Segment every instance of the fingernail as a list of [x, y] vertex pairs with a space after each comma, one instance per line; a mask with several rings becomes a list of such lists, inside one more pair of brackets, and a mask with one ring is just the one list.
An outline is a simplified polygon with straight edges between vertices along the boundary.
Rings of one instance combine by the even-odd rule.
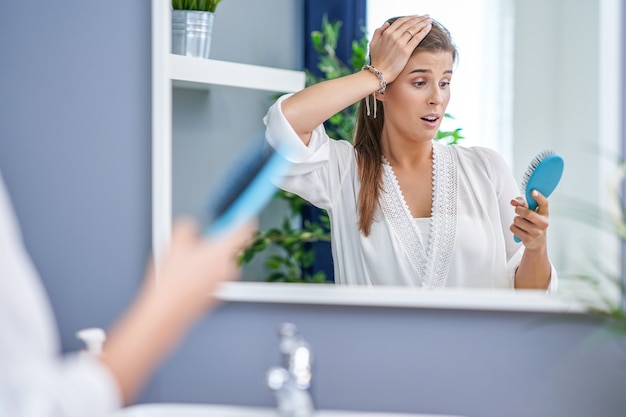
[[531, 194], [534, 198], [535, 197], [539, 196], [539, 192], [536, 190], [532, 190]]

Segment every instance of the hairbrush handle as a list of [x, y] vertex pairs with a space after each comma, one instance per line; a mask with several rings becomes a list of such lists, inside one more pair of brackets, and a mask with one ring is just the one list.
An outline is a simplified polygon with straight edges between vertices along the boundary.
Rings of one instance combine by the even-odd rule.
[[243, 224], [259, 214], [278, 190], [276, 184], [292, 164], [282, 155], [288, 153], [287, 145], [279, 146], [278, 151], [265, 142], [264, 136], [260, 136], [253, 141], [251, 146], [240, 152], [218, 179], [208, 196], [205, 212], [205, 221], [204, 234], [213, 237], [223, 234]]

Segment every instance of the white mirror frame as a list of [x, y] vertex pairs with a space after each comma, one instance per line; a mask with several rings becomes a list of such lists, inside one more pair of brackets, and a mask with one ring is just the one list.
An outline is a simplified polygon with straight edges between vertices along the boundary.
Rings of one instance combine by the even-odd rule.
[[[197, 65], [188, 65], [189, 59], [171, 54], [171, 19], [170, 4], [161, 0], [152, 0], [152, 237], [154, 254], [158, 258], [170, 240], [172, 217], [172, 86], [177, 85], [205, 89], [211, 84], [231, 85], [241, 87], [284, 92], [300, 90], [304, 85], [304, 72], [268, 68], [210, 60]], [[218, 294], [223, 301], [368, 306], [521, 311], [554, 312], [581, 312], [584, 308], [572, 301], [550, 296], [538, 291], [482, 290], [447, 289], [434, 291], [417, 288], [370, 287], [344, 287], [320, 284], [289, 284], [246, 282], [236, 282], [223, 285]], [[619, 80], [619, 85], [608, 82], [600, 93], [601, 126], [606, 126], [610, 133], [613, 126], [620, 126], [621, 114], [621, 49], [621, 0], [601, 0], [603, 4], [600, 56], [605, 72], [600, 74], [602, 79]], [[236, 74], [241, 71], [256, 71], [257, 77], [237, 77], [253, 84], [242, 85], [220, 74]], [[615, 42], [615, 33], [619, 34], [619, 41]], [[218, 75], [207, 78], [207, 74]]]

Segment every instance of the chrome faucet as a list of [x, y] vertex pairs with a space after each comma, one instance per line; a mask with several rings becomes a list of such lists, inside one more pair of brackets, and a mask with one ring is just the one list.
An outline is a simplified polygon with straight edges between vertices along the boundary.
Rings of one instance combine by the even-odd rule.
[[267, 373], [267, 384], [274, 391], [277, 402], [278, 413], [283, 417], [311, 417], [314, 411], [313, 401], [310, 391], [312, 375], [312, 365], [313, 361], [311, 347], [298, 332], [296, 326], [291, 323], [284, 323], [279, 326], [280, 348], [283, 366], [270, 368]]

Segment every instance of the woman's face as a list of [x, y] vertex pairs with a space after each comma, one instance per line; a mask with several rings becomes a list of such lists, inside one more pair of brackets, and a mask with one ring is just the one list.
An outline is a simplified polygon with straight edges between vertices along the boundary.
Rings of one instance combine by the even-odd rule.
[[441, 123], [450, 98], [450, 84], [452, 76], [453, 57], [451, 52], [439, 51], [419, 51], [410, 58], [401, 74], [389, 85], [383, 94], [378, 94], [377, 98], [383, 102], [385, 115], [385, 129], [395, 136], [399, 134], [406, 139], [424, 141], [434, 139]]

